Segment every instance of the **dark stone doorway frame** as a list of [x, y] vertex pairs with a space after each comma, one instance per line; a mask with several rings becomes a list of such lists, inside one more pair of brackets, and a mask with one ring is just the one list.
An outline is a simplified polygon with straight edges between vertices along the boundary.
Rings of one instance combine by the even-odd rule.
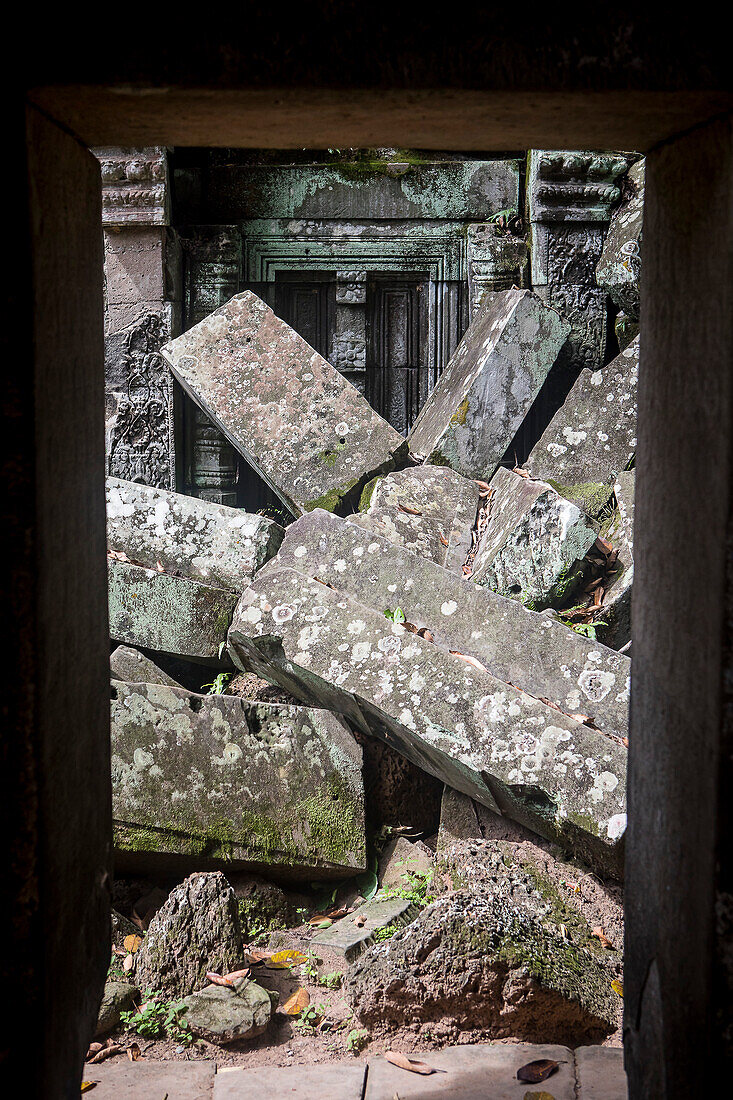
[[[3, 808], [17, 856], [3, 885], [16, 900], [3, 965], [15, 981], [15, 1019], [3, 1035], [8, 1075], [15, 1066], [26, 1074], [28, 1092], [50, 1098], [77, 1095], [80, 1066], [106, 964], [88, 945], [103, 940], [109, 838], [106, 631], [103, 500], [101, 254], [94, 224], [98, 193], [86, 144], [214, 144], [262, 145], [292, 134], [299, 144], [337, 144], [351, 127], [350, 144], [389, 143], [418, 146], [651, 148], [648, 169], [639, 462], [641, 482], [636, 542], [639, 548], [631, 748], [631, 821], [628, 860], [630, 902], [627, 989], [628, 1060], [631, 1098], [692, 1096], [715, 1067], [721, 1023], [714, 1013], [727, 1005], [714, 952], [714, 888], [728, 885], [730, 866], [719, 808], [725, 671], [726, 541], [730, 512], [733, 330], [730, 267], [733, 143], [729, 120], [705, 122], [731, 101], [702, 95], [583, 94], [432, 92], [415, 111], [421, 93], [319, 93], [293, 89], [274, 103], [272, 93], [174, 91], [165, 97], [69, 86], [33, 95], [47, 117], [31, 106], [27, 125], [29, 200], [17, 178], [4, 181], [18, 217], [14, 335], [25, 326], [10, 362], [24, 362], [8, 394], [14, 466], [5, 470], [11, 489], [4, 499], [15, 556], [10, 609], [17, 614], [15, 668], [5, 703], [8, 719]], [[692, 553], [703, 586], [684, 586]], [[44, 1035], [27, 1028], [30, 1010], [43, 1012]], [[15, 152], [21, 150], [19, 115], [10, 119]], [[706, 439], [705, 473], [700, 473], [699, 434]]]

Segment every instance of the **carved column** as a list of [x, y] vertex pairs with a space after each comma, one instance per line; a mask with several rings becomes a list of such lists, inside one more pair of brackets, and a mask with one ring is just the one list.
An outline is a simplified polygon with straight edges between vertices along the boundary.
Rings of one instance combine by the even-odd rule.
[[367, 270], [339, 270], [336, 274], [336, 310], [331, 355], [331, 362], [361, 393], [365, 393], [366, 371], [366, 324]]
[[94, 151], [102, 167], [102, 217], [104, 230], [106, 419], [106, 447], [108, 471], [115, 476], [169, 489], [176, 488], [176, 462], [173, 379], [159, 352], [160, 346], [180, 331], [179, 254], [175, 234], [169, 228], [169, 193], [166, 149], [156, 148], [129, 149], [99, 148]]
[[493, 221], [468, 225], [467, 230], [469, 298], [469, 313], [471, 320], [486, 292], [506, 290], [514, 286], [522, 287], [526, 285], [526, 264], [528, 249], [525, 241], [506, 233]]

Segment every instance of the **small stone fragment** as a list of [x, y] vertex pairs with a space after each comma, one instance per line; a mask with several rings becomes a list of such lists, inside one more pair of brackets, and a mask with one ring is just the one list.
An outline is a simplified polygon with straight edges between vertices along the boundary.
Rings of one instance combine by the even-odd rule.
[[618, 307], [631, 319], [639, 320], [639, 282], [641, 271], [641, 263], [645, 170], [645, 162], [642, 158], [631, 167], [624, 183], [624, 196], [611, 221], [601, 256], [596, 268], [596, 280], [599, 286], [606, 290]]
[[292, 927], [303, 923], [304, 912], [312, 907], [312, 897], [285, 890], [279, 886], [255, 874], [244, 872], [228, 872], [228, 879], [235, 893], [244, 938], [247, 943], [263, 930], [270, 931]]
[[487, 522], [479, 542], [473, 565], [472, 580], [504, 596], [518, 598], [533, 610], [565, 605], [582, 578], [582, 560], [597, 538], [599, 527], [572, 503], [562, 498], [548, 483], [520, 476], [512, 470], [499, 467], [490, 483], [492, 493], [488, 503]]
[[272, 1000], [268, 992], [255, 982], [246, 978], [236, 979], [232, 989], [212, 984], [186, 997], [184, 1002], [187, 1008], [185, 1019], [193, 1032], [207, 1041], [224, 1045], [239, 1040], [254, 1039], [266, 1030], [272, 1015]]
[[365, 488], [359, 515], [347, 517], [350, 522], [371, 531], [412, 552], [426, 557], [444, 567], [460, 574], [471, 546], [471, 537], [479, 501], [479, 488], [475, 481], [466, 479], [448, 467], [424, 466], [410, 468], [376, 479]]
[[452, 358], [426, 402], [408, 438], [410, 450], [431, 464], [449, 466], [467, 478], [487, 479], [492, 475], [539, 391], [570, 330], [570, 325], [530, 291], [513, 289], [487, 295]]
[[129, 683], [143, 682], [160, 684], [179, 688], [181, 685], [161, 669], [151, 660], [134, 648], [126, 646], [118, 646], [110, 656], [110, 667], [112, 678]]
[[378, 876], [381, 889], [387, 891], [402, 891], [414, 889], [416, 883], [432, 875], [435, 859], [433, 852], [421, 841], [412, 842], [404, 837], [396, 837], [389, 842], [382, 853], [379, 862]]
[[633, 529], [635, 486], [635, 471], [625, 471], [617, 476], [614, 485], [616, 512], [606, 536], [618, 554], [618, 570], [612, 583], [604, 594], [600, 619], [608, 625], [598, 627], [598, 637], [609, 647], [619, 649], [627, 645], [631, 638], [631, 610], [634, 569], [633, 552]]
[[296, 516], [317, 507], [335, 511], [346, 497], [355, 498], [367, 480], [394, 467], [396, 459], [407, 454], [404, 439], [372, 409], [357, 390], [251, 291], [244, 291], [160, 350], [180, 384]]
[[113, 1030], [120, 1022], [120, 1016], [122, 1012], [131, 1009], [139, 995], [139, 989], [135, 986], [118, 980], [108, 980], [105, 984], [103, 996], [98, 1015], [95, 1033], [95, 1037], [103, 1036]]
[[378, 930], [390, 926], [401, 927], [411, 922], [418, 914], [418, 907], [411, 900], [398, 897], [376, 897], [361, 905], [352, 913], [334, 923], [331, 927], [318, 932], [310, 941], [313, 946], [320, 947], [341, 955], [349, 962], [358, 957], [374, 940], [374, 933]]

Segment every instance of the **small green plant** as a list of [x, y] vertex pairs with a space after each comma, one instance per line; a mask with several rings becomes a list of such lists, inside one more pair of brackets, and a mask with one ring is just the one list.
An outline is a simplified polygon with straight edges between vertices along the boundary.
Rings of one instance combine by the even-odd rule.
[[569, 620], [561, 619], [564, 625], [565, 625], [579, 634], [593, 641], [597, 640], [597, 628], [609, 625], [606, 621], [600, 620], [590, 623], [575, 623]]
[[369, 1032], [365, 1029], [352, 1029], [349, 1033], [346, 1040], [346, 1048], [351, 1054], [356, 1055], [362, 1051], [367, 1046], [370, 1037]]
[[373, 937], [376, 942], [383, 942], [391, 938], [398, 930], [398, 925], [392, 923], [374, 930]]
[[401, 878], [403, 885], [390, 888], [384, 891], [383, 897], [399, 897], [412, 902], [420, 907], [424, 907], [434, 900], [435, 896], [431, 889], [433, 878], [433, 871], [422, 872], [407, 868], [402, 874]]
[[302, 1010], [298, 1018], [293, 1020], [293, 1026], [304, 1033], [313, 1034], [317, 1029], [326, 1014], [326, 1007], [322, 1004], [315, 1005], [311, 1004]]
[[326, 974], [321, 978], [319, 980], [319, 984], [331, 990], [336, 990], [340, 988], [342, 984], [344, 975], [343, 971], [334, 971]]
[[219, 695], [224, 693], [226, 688], [233, 677], [233, 673], [229, 672], [222, 672], [217, 675], [215, 679], [211, 683], [202, 685], [202, 689], [208, 689], [208, 695]]
[[162, 995], [147, 991], [145, 995], [146, 999], [139, 1008], [120, 1013], [121, 1022], [129, 1029], [146, 1038], [152, 1039], [166, 1037], [185, 1045], [190, 1045], [194, 1038], [188, 1025], [183, 1018], [188, 1007], [181, 1001], [175, 1002], [165, 1000]]
[[397, 624], [401, 624], [406, 621], [406, 617], [403, 611], [400, 607], [393, 610], [389, 609], [385, 609], [384, 614], [387, 619]]
[[314, 983], [318, 983], [318, 964], [323, 960], [314, 952], [310, 950], [306, 952], [306, 961], [301, 964], [301, 972], [304, 978], [310, 980]]

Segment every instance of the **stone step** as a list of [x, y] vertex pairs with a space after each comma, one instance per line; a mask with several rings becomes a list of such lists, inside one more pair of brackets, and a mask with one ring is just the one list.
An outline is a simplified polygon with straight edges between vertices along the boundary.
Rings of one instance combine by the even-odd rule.
[[[362, 951], [375, 942], [375, 932], [390, 925], [401, 926], [408, 923], [419, 913], [414, 903], [399, 897], [376, 897], [362, 904], [352, 913], [334, 923], [332, 927], [319, 931], [311, 938], [311, 944], [326, 948], [343, 956], [349, 963], [358, 957]], [[363, 926], [357, 924], [357, 918], [364, 918]]]

